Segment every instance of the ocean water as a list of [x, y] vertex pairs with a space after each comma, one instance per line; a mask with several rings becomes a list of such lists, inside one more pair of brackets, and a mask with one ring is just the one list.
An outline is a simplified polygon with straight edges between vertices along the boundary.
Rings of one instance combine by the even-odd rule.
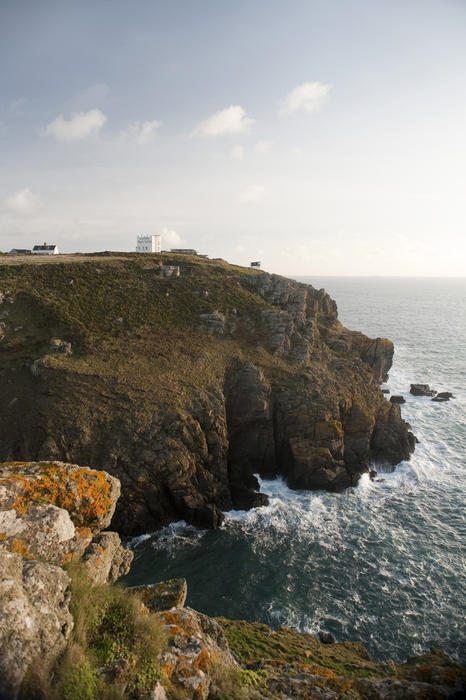
[[[457, 659], [466, 659], [464, 614], [466, 598], [465, 542], [466, 430], [466, 279], [332, 278], [298, 278], [328, 291], [337, 302], [341, 321], [349, 328], [360, 330], [372, 337], [387, 336], [395, 342], [396, 353], [387, 388], [406, 397], [402, 412], [420, 441], [412, 458], [372, 482], [364, 475], [357, 487], [339, 494], [290, 491], [281, 480], [261, 482], [261, 489], [270, 495], [270, 505], [247, 512], [232, 511], [220, 531], [204, 531], [177, 522], [159, 532], [133, 540], [135, 561], [126, 582], [131, 586], [181, 576], [188, 580], [188, 605], [208, 614], [263, 621], [274, 627], [283, 624], [311, 633], [321, 629], [330, 631], [338, 641], [362, 640], [376, 660], [392, 658], [398, 662], [435, 644]], [[410, 382], [428, 382], [435, 389], [452, 391], [456, 399], [438, 404], [425, 397], [412, 397], [409, 393]]]

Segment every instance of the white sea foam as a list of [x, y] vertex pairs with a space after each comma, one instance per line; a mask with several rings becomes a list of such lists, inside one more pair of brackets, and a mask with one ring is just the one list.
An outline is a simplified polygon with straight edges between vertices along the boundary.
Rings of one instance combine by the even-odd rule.
[[[356, 487], [341, 493], [291, 491], [282, 479], [260, 482], [261, 490], [269, 495], [270, 505], [252, 510], [227, 512], [225, 525], [217, 532], [198, 531], [180, 522], [135, 545], [141, 553], [138, 566], [148, 557], [160, 576], [187, 575], [191, 605], [212, 614], [261, 619], [273, 625], [288, 624], [308, 633], [327, 628], [338, 640], [363, 638], [376, 658], [401, 659], [435, 644], [460, 657], [464, 632], [462, 611], [465, 607], [466, 573], [463, 553], [466, 534], [464, 513], [466, 421], [466, 330], [448, 310], [457, 296], [453, 287], [447, 304], [435, 286], [372, 282], [370, 311], [366, 306], [368, 281], [352, 282], [340, 281], [341, 296], [333, 289], [345, 324], [372, 335], [392, 337], [396, 344], [395, 360], [387, 385], [392, 394], [402, 394], [406, 400], [400, 411], [420, 440], [411, 459], [390, 470], [377, 467], [380, 475], [373, 482], [364, 474]], [[410, 382], [429, 382], [435, 389], [452, 391], [456, 399], [443, 404], [409, 394]]]

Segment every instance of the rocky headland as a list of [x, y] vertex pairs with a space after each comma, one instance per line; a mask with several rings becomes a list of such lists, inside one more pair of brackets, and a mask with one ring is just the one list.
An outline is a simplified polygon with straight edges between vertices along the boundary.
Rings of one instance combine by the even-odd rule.
[[[269, 273], [232, 266], [222, 261], [175, 255], [106, 255], [55, 262], [0, 264], [0, 379], [2, 390], [0, 433], [0, 460], [57, 460], [102, 468], [120, 480], [122, 493], [111, 526], [121, 534], [136, 535], [180, 519], [207, 527], [219, 526], [227, 509], [253, 507], [267, 502], [254, 475], [284, 477], [291, 488], [340, 490], [354, 485], [372, 463], [394, 464], [408, 458], [416, 440], [401, 416], [399, 404], [389, 402], [379, 388], [391, 365], [394, 345], [386, 338], [370, 339], [358, 332], [345, 329], [338, 320], [336, 304], [325, 291]], [[166, 266], [179, 268], [181, 275], [168, 277], [162, 273]]]
[[464, 685], [464, 670], [436, 648], [401, 665], [373, 663], [361, 642], [339, 642], [255, 623], [212, 618], [185, 607], [186, 581], [178, 580], [128, 590], [113, 583], [130, 568], [132, 553], [121, 545], [120, 535], [137, 535], [179, 519], [214, 528], [222, 523], [224, 510], [259, 506], [267, 502], [255, 476], [283, 476], [291, 488], [341, 490], [355, 485], [361, 475], [381, 463], [392, 466], [409, 457], [416, 441], [396, 402], [389, 402], [380, 387], [390, 368], [394, 347], [388, 339], [370, 339], [339, 324], [335, 302], [323, 291], [276, 275], [232, 266], [223, 261], [172, 255], [99, 255], [53, 261], [0, 263], [0, 573], [0, 698], [193, 698], [458, 698]]

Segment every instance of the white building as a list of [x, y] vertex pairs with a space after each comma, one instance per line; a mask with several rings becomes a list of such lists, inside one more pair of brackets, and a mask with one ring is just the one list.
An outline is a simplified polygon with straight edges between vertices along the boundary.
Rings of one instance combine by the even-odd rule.
[[161, 234], [154, 234], [152, 235], [137, 235], [137, 241], [136, 252], [145, 253], [161, 253]]
[[52, 255], [59, 254], [58, 246], [45, 243], [42, 245], [35, 245], [33, 248], [32, 253], [36, 255]]

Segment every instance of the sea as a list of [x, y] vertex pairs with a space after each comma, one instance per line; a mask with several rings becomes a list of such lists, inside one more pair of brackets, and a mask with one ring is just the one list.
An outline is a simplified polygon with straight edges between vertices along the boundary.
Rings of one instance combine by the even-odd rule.
[[[395, 344], [394, 362], [385, 388], [406, 398], [402, 413], [420, 442], [410, 460], [382, 473], [373, 482], [364, 474], [357, 487], [338, 493], [291, 491], [281, 479], [261, 482], [261, 490], [270, 496], [270, 505], [248, 511], [229, 511], [224, 526], [217, 531], [199, 530], [181, 521], [130, 542], [136, 556], [126, 585], [153, 583], [173, 577], [186, 577], [188, 584], [188, 605], [209, 615], [264, 622], [275, 628], [283, 624], [305, 632], [329, 631], [337, 641], [362, 640], [374, 660], [402, 661], [435, 645], [459, 661], [466, 661], [465, 632], [466, 573], [465, 558], [466, 526], [465, 492], [466, 480], [466, 278], [410, 278], [302, 277], [296, 279], [327, 290], [337, 303], [341, 322], [348, 328], [360, 330], [371, 337], [389, 337]], [[437, 391], [451, 391], [455, 398], [443, 404], [409, 394], [410, 383], [427, 383]]]

